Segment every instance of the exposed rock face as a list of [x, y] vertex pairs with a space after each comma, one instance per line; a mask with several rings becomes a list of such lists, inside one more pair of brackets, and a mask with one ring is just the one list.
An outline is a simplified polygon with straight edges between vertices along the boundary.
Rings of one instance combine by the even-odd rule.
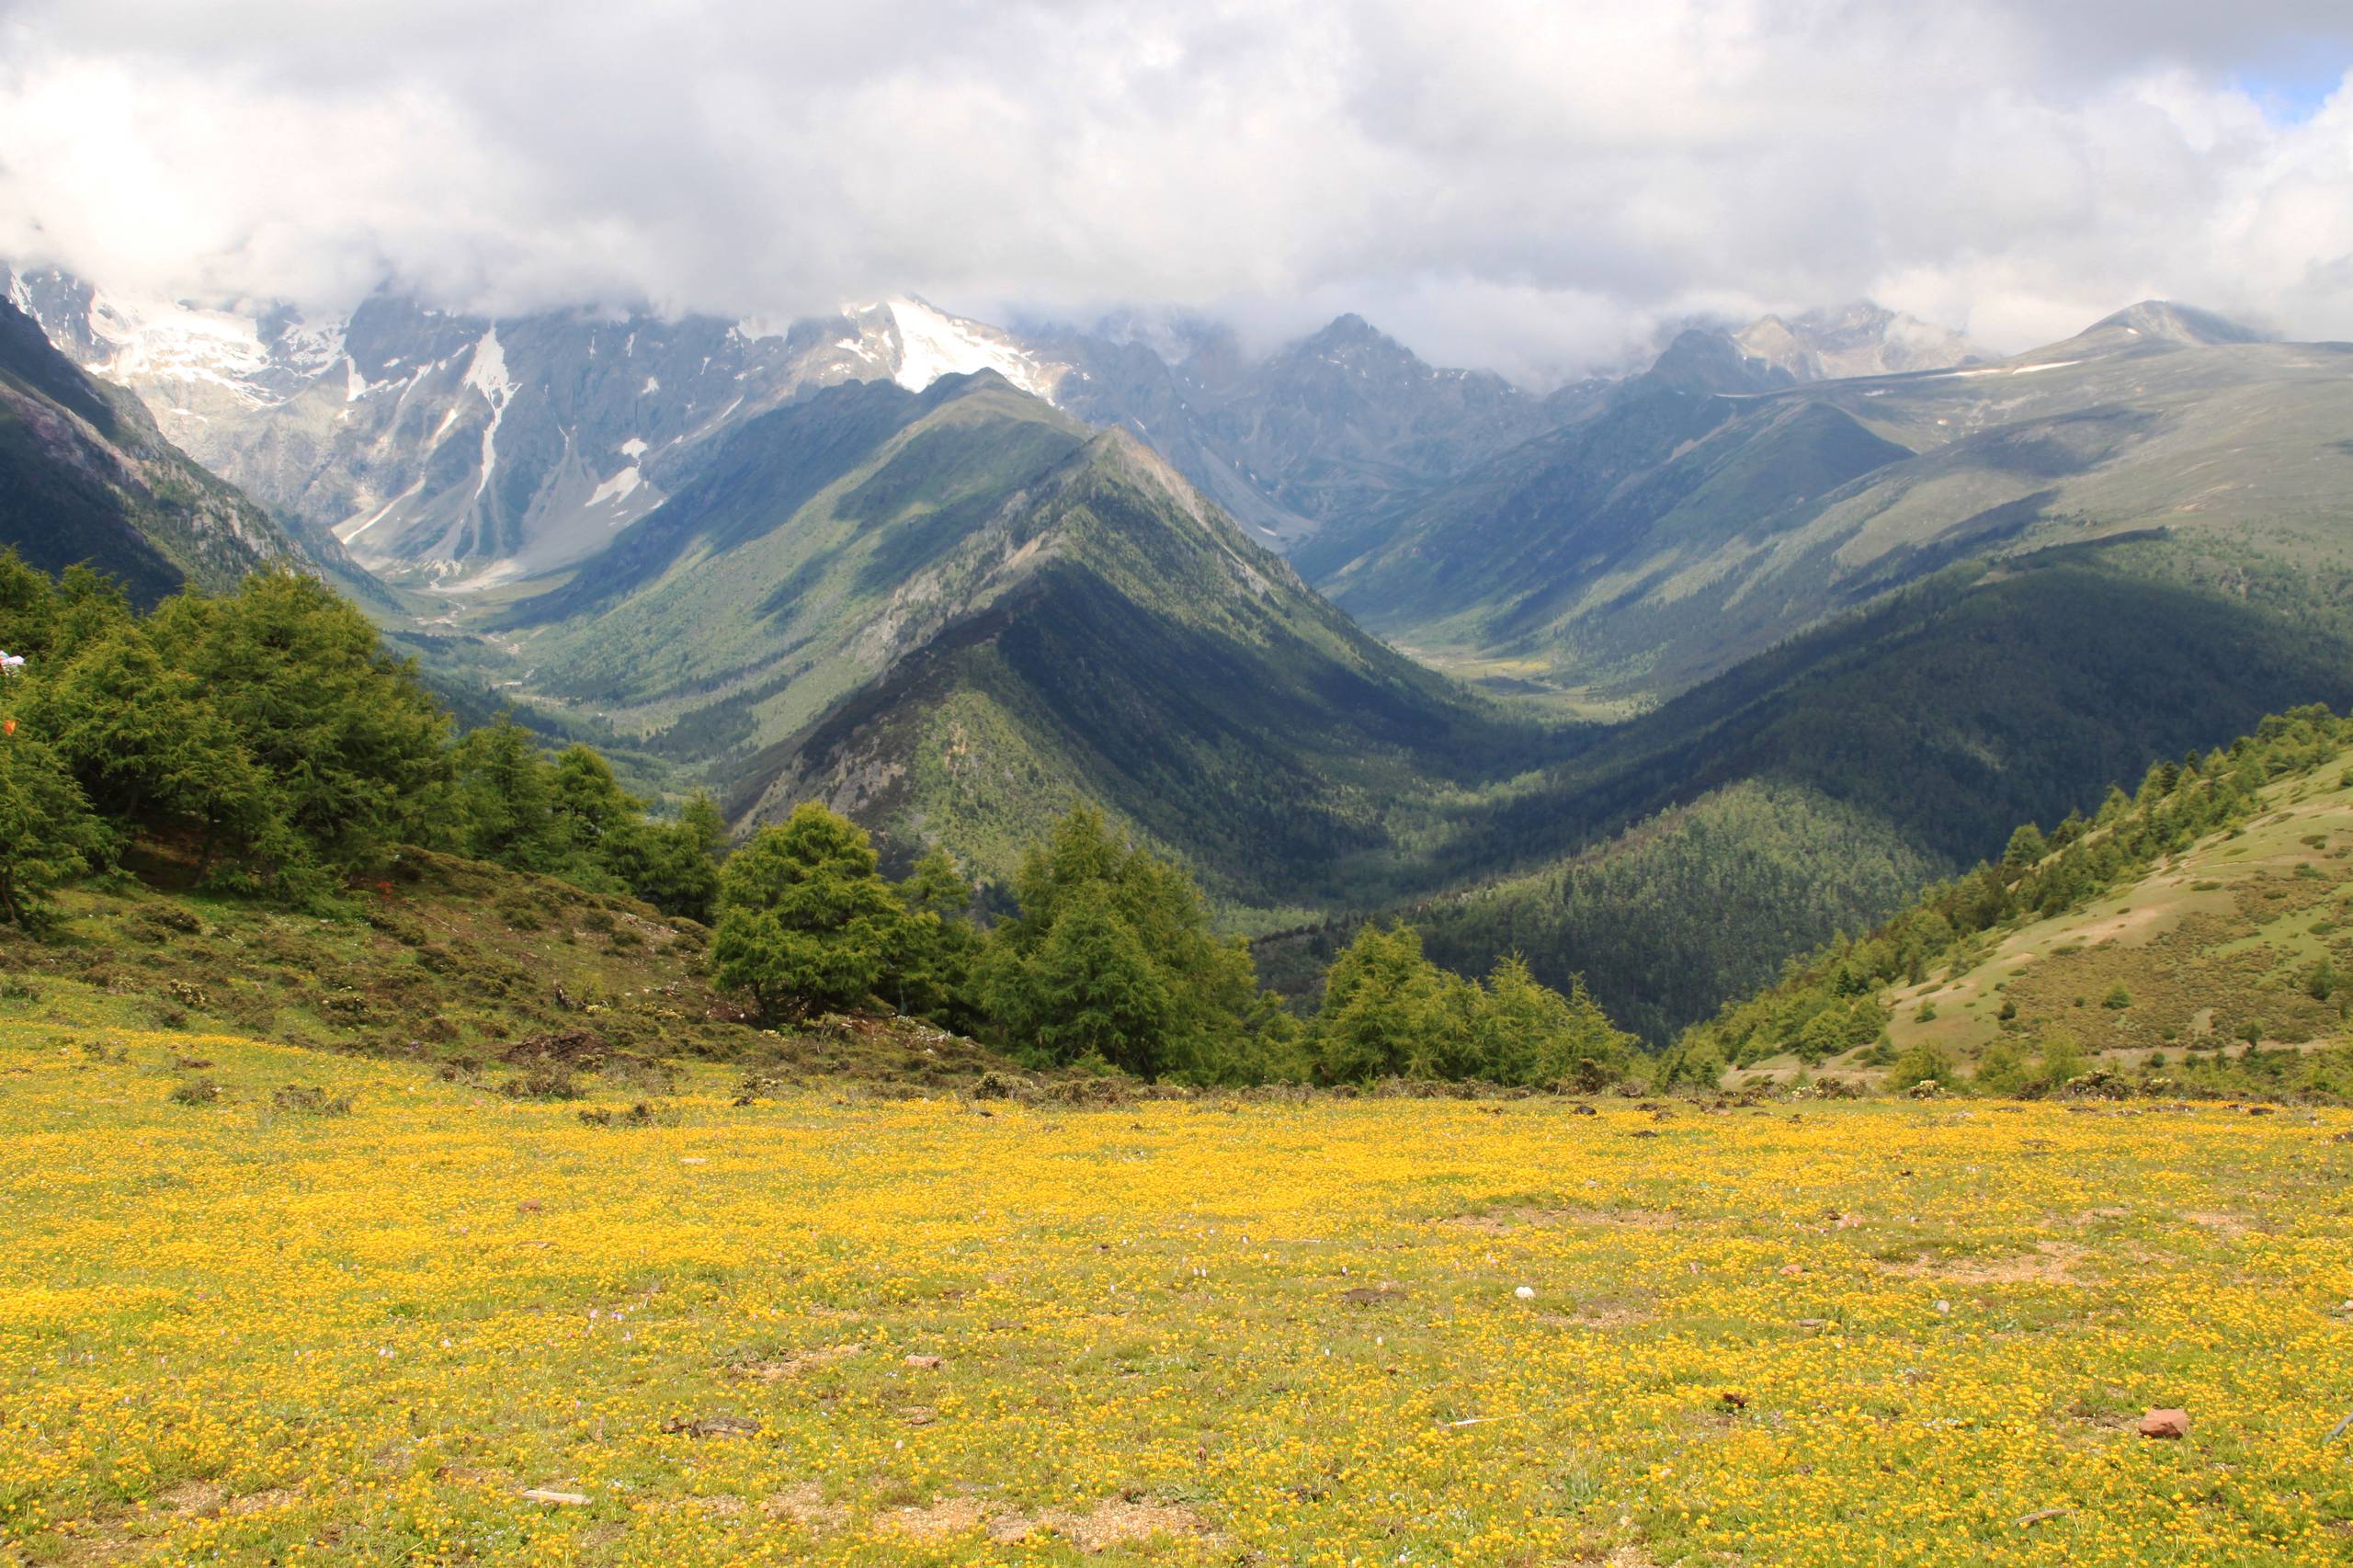
[[1743, 356], [1786, 373], [1793, 381], [1804, 381], [1947, 369], [1994, 358], [1960, 332], [1889, 310], [1865, 300], [1843, 306], [1812, 311], [1791, 318], [1768, 314], [1736, 334], [1731, 339]]

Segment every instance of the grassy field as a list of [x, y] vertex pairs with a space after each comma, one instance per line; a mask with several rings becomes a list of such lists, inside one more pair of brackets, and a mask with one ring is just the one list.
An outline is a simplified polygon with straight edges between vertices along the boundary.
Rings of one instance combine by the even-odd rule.
[[[199, 1035], [4, 1023], [0, 1047], [0, 1561], [443, 1563], [2319, 1563], [2353, 1554], [2353, 1442], [2323, 1440], [2353, 1399], [2353, 1113], [1980, 1103], [1641, 1107], [1624, 1100], [1166, 1099], [1086, 1108], [788, 1090], [749, 1100], [714, 1066], [659, 1100], [517, 1101], [414, 1066]], [[2143, 1440], [2133, 1423], [2159, 1405], [2189, 1411], [2187, 1441]]]

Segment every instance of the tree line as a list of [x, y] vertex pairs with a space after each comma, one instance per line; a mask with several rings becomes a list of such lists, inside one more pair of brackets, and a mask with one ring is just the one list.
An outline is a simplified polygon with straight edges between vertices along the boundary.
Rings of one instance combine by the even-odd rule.
[[1575, 979], [1563, 992], [1540, 984], [1516, 955], [1477, 982], [1438, 968], [1409, 928], [1367, 926], [1330, 962], [1321, 1007], [1304, 1020], [1262, 987], [1245, 942], [1216, 933], [1204, 892], [1186, 868], [1124, 839], [1092, 808], [1070, 812], [1026, 853], [1011, 885], [1013, 914], [983, 926], [968, 877], [936, 849], [897, 882], [885, 878], [865, 831], [815, 801], [733, 845], [717, 805], [700, 793], [666, 817], [622, 788], [604, 757], [582, 744], [548, 756], [529, 732], [506, 719], [460, 735], [412, 663], [386, 653], [364, 615], [317, 579], [288, 570], [256, 574], [225, 597], [184, 592], [139, 615], [115, 583], [78, 566], [54, 580], [0, 551], [0, 650], [26, 662], [0, 680], [0, 919], [38, 926], [52, 889], [139, 856], [210, 888], [301, 907], [331, 908], [352, 882], [381, 873], [407, 845], [446, 850], [645, 900], [668, 915], [710, 925], [713, 977], [746, 994], [767, 1023], [875, 1006], [983, 1039], [1024, 1062], [1204, 1083], [1356, 1082], [1392, 1075], [1595, 1086], [1628, 1073], [1635, 1049]]
[[769, 1017], [858, 1006], [870, 996], [986, 1040], [1031, 1066], [1072, 1067], [1201, 1084], [1357, 1083], [1394, 1076], [1596, 1088], [1624, 1076], [1634, 1062], [1633, 1038], [1616, 1028], [1577, 982], [1564, 994], [1538, 983], [1517, 956], [1503, 960], [1484, 983], [1461, 979], [1429, 961], [1410, 927], [1366, 926], [1331, 964], [1322, 1007], [1303, 1021], [1259, 984], [1246, 941], [1215, 934], [1201, 888], [1183, 868], [1120, 837], [1092, 807], [1070, 811], [1027, 853], [1011, 886], [1017, 912], [982, 931], [971, 918], [972, 889], [944, 853], [934, 849], [902, 883], [885, 880], [865, 831], [816, 802], [802, 802], [785, 822], [762, 828], [730, 858], [722, 872], [711, 951], [715, 979], [751, 994]]
[[112, 580], [75, 566], [55, 581], [0, 551], [0, 647], [17, 660], [0, 692], [0, 917], [20, 924], [39, 921], [46, 892], [142, 849], [206, 886], [305, 907], [330, 903], [348, 881], [381, 871], [405, 844], [449, 850], [644, 899], [669, 914], [710, 919], [726, 826], [708, 797], [697, 797], [674, 819], [659, 819], [620, 787], [604, 758], [582, 745], [548, 758], [527, 731], [506, 721], [457, 738], [449, 717], [410, 663], [385, 652], [367, 618], [316, 578], [284, 569], [254, 574], [226, 597], [182, 592], [141, 616]]

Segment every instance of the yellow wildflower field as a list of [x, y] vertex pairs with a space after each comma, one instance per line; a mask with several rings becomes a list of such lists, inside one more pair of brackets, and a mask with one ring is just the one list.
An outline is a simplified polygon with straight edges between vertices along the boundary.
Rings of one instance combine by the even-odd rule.
[[[516, 1102], [401, 1064], [318, 1056], [236, 1040], [0, 1025], [0, 1559], [12, 1562], [1549, 1564], [2311, 1564], [2353, 1561], [2353, 1434], [2325, 1441], [2353, 1387], [2353, 1124], [2347, 1112], [1905, 1102], [1644, 1109], [1623, 1100], [1168, 1100], [1085, 1109], [800, 1094], [743, 1105], [715, 1074], [637, 1119], [585, 1121], [581, 1104]], [[2185, 1440], [2139, 1437], [2144, 1410], [2186, 1408]], [[221, 1092], [183, 1094], [197, 1058]], [[341, 1116], [287, 1084], [353, 1099]]]

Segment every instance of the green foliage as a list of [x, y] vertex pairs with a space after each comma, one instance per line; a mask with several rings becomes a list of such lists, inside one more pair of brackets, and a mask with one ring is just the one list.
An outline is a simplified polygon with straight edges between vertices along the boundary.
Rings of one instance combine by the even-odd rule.
[[1953, 1063], [1946, 1053], [1925, 1041], [1914, 1044], [1898, 1057], [1889, 1070], [1887, 1082], [1899, 1090], [1908, 1090], [1924, 1082], [1932, 1082], [1946, 1089], [1954, 1086], [1959, 1080]]
[[714, 920], [722, 865], [728, 853], [729, 833], [723, 817], [708, 791], [698, 791], [688, 800], [675, 822], [636, 822], [607, 843], [608, 864], [632, 892], [665, 913], [708, 924]]
[[971, 918], [972, 890], [947, 851], [934, 848], [922, 857], [898, 890], [909, 917], [902, 932], [897, 964], [900, 1010], [932, 1019], [961, 1033], [977, 1033], [983, 1024], [975, 986], [982, 939]]
[[708, 923], [712, 919], [728, 836], [725, 822], [707, 793], [698, 792], [672, 823], [650, 820], [645, 803], [622, 790], [607, 760], [588, 747], [574, 744], [549, 761], [529, 732], [504, 714], [499, 721], [467, 733], [454, 750], [462, 841], [469, 854], [515, 869], [554, 875], [591, 891], [630, 892], [668, 914]]
[[2014, 1043], [2004, 1040], [1988, 1048], [1980, 1058], [1970, 1081], [1970, 1086], [1978, 1093], [2014, 1098], [2026, 1091], [2029, 1076], [2023, 1051]]
[[532, 735], [507, 716], [465, 735], [456, 746], [454, 760], [462, 810], [464, 850], [472, 856], [518, 869], [548, 872], [563, 858], [565, 847], [553, 819], [550, 770]]
[[1177, 1003], [1133, 926], [1116, 911], [1108, 884], [1092, 881], [1074, 889], [1062, 901], [1050, 930], [1021, 971], [1025, 1006], [1039, 1049], [1052, 1062], [1074, 1062], [1093, 1057], [1136, 1074], [1154, 1077], [1165, 1064]]
[[[15, 735], [0, 735], [0, 916], [18, 926], [33, 923], [41, 912], [44, 892], [87, 872], [108, 850], [108, 837], [58, 755], [20, 726]], [[0, 718], [8, 714], [7, 693], [0, 690]]]
[[[62, 765], [100, 831], [15, 845], [20, 888], [54, 885], [116, 835], [191, 867], [199, 880], [297, 904], [318, 903], [352, 876], [380, 877], [402, 845], [457, 847], [516, 869], [554, 874], [591, 891], [634, 892], [670, 914], [710, 919], [727, 828], [707, 795], [690, 801], [677, 822], [652, 822], [597, 753], [575, 745], [550, 763], [530, 733], [504, 718], [450, 744], [449, 720], [406, 662], [385, 653], [366, 618], [316, 579], [279, 570], [255, 574], [224, 597], [182, 593], [140, 618], [117, 585], [81, 566], [54, 582], [0, 550], [0, 644], [29, 660], [2, 695], [18, 723], [19, 758], [41, 756]], [[52, 790], [44, 813], [63, 822]]]
[[877, 857], [864, 830], [813, 801], [798, 805], [784, 824], [766, 826], [731, 858], [722, 873], [712, 950], [713, 971], [722, 983], [751, 992], [764, 1015], [770, 1017], [858, 1006], [878, 987], [899, 949], [907, 915], [896, 892], [877, 872]]
[[1324, 1002], [1307, 1032], [1307, 1049], [1316, 1079], [1331, 1085], [1392, 1076], [1482, 1080], [1511, 1085], [1568, 1085], [1590, 1090], [1623, 1074], [1631, 1058], [1632, 1038], [1616, 1030], [1578, 981], [1566, 994], [1539, 983], [1518, 954], [1500, 960], [1483, 986], [1447, 971], [1425, 957], [1418, 934], [1407, 926], [1365, 926], [1327, 971]]
[[2090, 1065], [2078, 1040], [2071, 1031], [2054, 1028], [2044, 1039], [2036, 1072], [2026, 1081], [2029, 1090], [2046, 1092], [2055, 1089], [2087, 1071]]
[[1325, 1084], [1357, 1082], [1389, 1076], [1438, 1076], [1441, 1062], [1469, 1056], [1467, 983], [1425, 959], [1419, 934], [1402, 925], [1384, 930], [1368, 924], [1327, 970], [1323, 1002], [1309, 1030], [1309, 1048], [1317, 1079]]
[[167, 665], [142, 630], [126, 619], [99, 632], [40, 682], [25, 720], [57, 749], [98, 812], [147, 833], [194, 835], [201, 869], [210, 871], [216, 853], [277, 860], [270, 872], [300, 882], [309, 878], [309, 856], [286, 820], [283, 798], [256, 763], [232, 722], [216, 708], [194, 675]]
[[1026, 857], [1014, 883], [1019, 913], [992, 929], [978, 967], [978, 989], [998, 1037], [1015, 1050], [1049, 1062], [1068, 1064], [1092, 1053], [1141, 1077], [1176, 1076], [1197, 1082], [1260, 1081], [1287, 1072], [1279, 1052], [1287, 1034], [1275, 1009], [1261, 1000], [1246, 945], [1214, 936], [1199, 888], [1181, 868], [1114, 836], [1098, 811], [1083, 807], [1066, 813]]
[[95, 809], [118, 829], [194, 861], [198, 873], [302, 903], [330, 891], [334, 877], [375, 867], [396, 841], [424, 839], [439, 830], [447, 723], [409, 667], [382, 654], [366, 619], [313, 579], [277, 571], [251, 576], [230, 597], [176, 596], [139, 620], [119, 590], [85, 570], [70, 570], [57, 585], [0, 556], [0, 624], [32, 652], [17, 697], [20, 731], [52, 747]]
[[321, 581], [296, 573], [273, 569], [246, 578], [233, 595], [217, 598], [185, 593], [164, 601], [144, 626], [165, 663], [193, 677], [269, 784], [277, 811], [308, 851], [335, 871], [373, 869], [396, 843], [437, 841], [446, 832], [449, 769], [448, 717], [418, 678], [413, 665], [386, 653], [366, 617]]
[[[1584, 978], [1615, 1021], [1656, 1044], [1666, 1044], [1677, 1028], [1774, 980], [1786, 952], [1878, 921], [1935, 878], [1938, 862], [1911, 846], [1885, 822], [1813, 790], [1755, 781], [1736, 784], [1640, 824], [1607, 849], [1405, 912], [1433, 961], [1464, 973], [1483, 972], [1500, 954], [1519, 952], [1537, 979], [1565, 992]], [[1259, 942], [1260, 961], [1271, 981], [1290, 994], [1309, 994], [1314, 976], [1353, 933], [1353, 926], [1334, 924]]]
[[1682, 1040], [1659, 1057], [1653, 1076], [1654, 1085], [1663, 1092], [1681, 1087], [1710, 1090], [1718, 1086], [1728, 1064], [1714, 1040], [1702, 1037]]

